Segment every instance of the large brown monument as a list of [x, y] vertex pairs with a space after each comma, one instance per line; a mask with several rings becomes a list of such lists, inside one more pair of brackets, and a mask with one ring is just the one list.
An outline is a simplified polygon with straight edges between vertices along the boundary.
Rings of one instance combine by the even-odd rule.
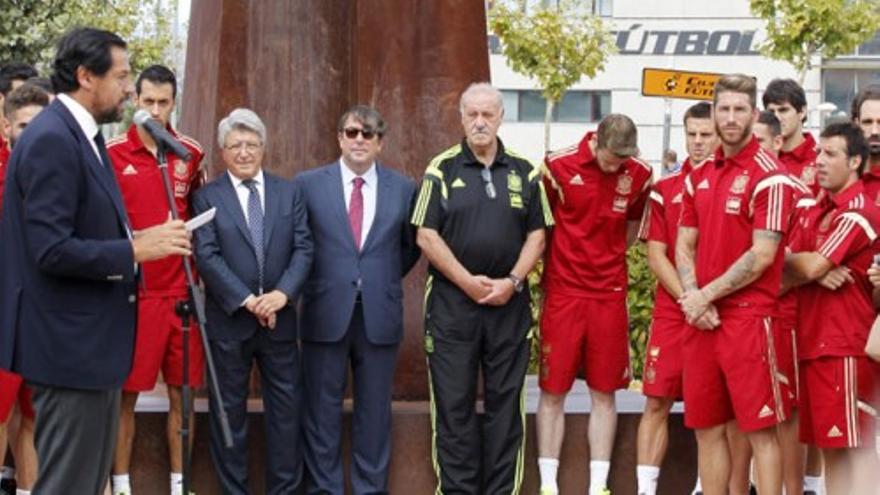
[[[458, 110], [458, 95], [471, 82], [489, 80], [484, 2], [475, 0], [193, 0], [189, 34], [181, 128], [206, 146], [208, 165], [220, 166], [215, 125], [234, 107], [250, 107], [267, 123], [269, 134], [267, 168], [286, 177], [336, 159], [339, 153], [335, 130], [338, 117], [353, 103], [365, 103], [377, 107], [390, 125], [381, 160], [418, 180], [431, 157], [459, 140], [462, 135]], [[405, 306], [406, 338], [402, 344], [394, 394], [401, 399], [425, 399], [428, 393], [422, 344], [421, 299], [424, 268], [418, 265], [407, 281]]]

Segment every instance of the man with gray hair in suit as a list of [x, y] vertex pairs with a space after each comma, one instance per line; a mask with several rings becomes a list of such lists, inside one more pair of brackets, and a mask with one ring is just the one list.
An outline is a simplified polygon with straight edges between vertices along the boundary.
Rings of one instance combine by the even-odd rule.
[[247, 425], [247, 402], [251, 367], [255, 363], [259, 367], [264, 408], [266, 480], [265, 494], [288, 494], [297, 491], [302, 471], [299, 424], [301, 381], [295, 302], [304, 285], [311, 266], [313, 250], [305, 206], [291, 183], [262, 169], [266, 146], [266, 129], [260, 118], [250, 109], [235, 109], [219, 123], [218, 137], [227, 171], [197, 191], [192, 205], [197, 214], [217, 208], [215, 219], [195, 232], [196, 263], [206, 288], [207, 334], [217, 373], [217, 384], [222, 392], [233, 440], [232, 448], [225, 448], [215, 398], [211, 396], [211, 452], [223, 494], [248, 494]]

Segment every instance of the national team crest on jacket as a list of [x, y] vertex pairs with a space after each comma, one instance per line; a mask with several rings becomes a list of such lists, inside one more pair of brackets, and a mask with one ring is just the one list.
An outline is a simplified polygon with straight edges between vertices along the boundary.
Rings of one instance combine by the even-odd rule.
[[621, 175], [618, 179], [616, 188], [616, 192], [621, 195], [627, 195], [631, 193], [633, 180], [632, 176], [626, 175]]
[[749, 175], [738, 175], [734, 180], [729, 191], [734, 194], [740, 194], [744, 193], [747, 185], [749, 181]]
[[802, 171], [800, 179], [804, 184], [809, 185], [815, 185], [817, 171], [816, 167], [811, 164], [811, 165], [805, 167]]
[[188, 177], [188, 166], [184, 161], [180, 160], [175, 160], [173, 166], [173, 173], [174, 177], [180, 180], [186, 180]]

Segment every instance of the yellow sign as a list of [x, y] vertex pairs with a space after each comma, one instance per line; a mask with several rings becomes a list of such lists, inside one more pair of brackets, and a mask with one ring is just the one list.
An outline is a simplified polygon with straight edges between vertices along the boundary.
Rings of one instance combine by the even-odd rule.
[[724, 75], [716, 73], [691, 72], [650, 68], [643, 68], [642, 96], [651, 96], [712, 101], [714, 92], [714, 84]]

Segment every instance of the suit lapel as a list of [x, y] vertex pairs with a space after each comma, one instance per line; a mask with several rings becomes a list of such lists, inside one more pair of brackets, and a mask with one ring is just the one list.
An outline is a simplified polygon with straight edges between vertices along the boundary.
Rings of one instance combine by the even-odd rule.
[[332, 203], [332, 207], [339, 221], [344, 227], [345, 235], [349, 242], [349, 246], [356, 252], [358, 252], [351, 229], [348, 213], [345, 204], [345, 192], [342, 183], [342, 178], [340, 169], [341, 163], [337, 161], [327, 169], [326, 184], [328, 197]]
[[264, 202], [265, 204], [263, 245], [264, 253], [269, 245], [270, 240], [276, 220], [279, 215], [280, 207], [280, 185], [277, 178], [264, 172], [265, 182], [265, 195]]
[[383, 220], [390, 217], [390, 211], [391, 201], [389, 197], [391, 188], [390, 179], [387, 173], [381, 165], [377, 161], [376, 166], [376, 175], [378, 184], [376, 186], [376, 208], [372, 224], [362, 247], [361, 251], [366, 251], [374, 240], [378, 234], [374, 233], [378, 231]]
[[221, 201], [230, 214], [241, 233], [244, 237], [247, 245], [253, 247], [249, 229], [247, 225], [244, 213], [233, 185], [227, 171], [221, 181], [219, 194]]
[[65, 123], [74, 131], [75, 136], [80, 143], [81, 156], [88, 164], [87, 169], [109, 196], [114, 206], [115, 212], [124, 231], [129, 232], [130, 228], [122, 197], [114, 175], [111, 170], [112, 164], [102, 164], [96, 155], [92, 146], [93, 139], [86, 136], [79, 124], [67, 108], [60, 100], [56, 100], [52, 104]]

